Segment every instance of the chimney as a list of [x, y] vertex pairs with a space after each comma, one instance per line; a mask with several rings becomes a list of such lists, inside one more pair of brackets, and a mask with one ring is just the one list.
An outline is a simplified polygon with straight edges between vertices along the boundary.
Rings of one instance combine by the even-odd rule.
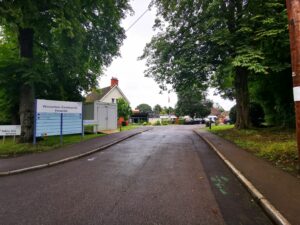
[[118, 79], [114, 77], [112, 77], [111, 80], [111, 87], [118, 86]]

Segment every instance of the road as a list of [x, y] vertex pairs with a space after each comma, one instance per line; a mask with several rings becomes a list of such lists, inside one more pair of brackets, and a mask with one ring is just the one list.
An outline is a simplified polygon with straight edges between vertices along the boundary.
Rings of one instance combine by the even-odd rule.
[[39, 170], [17, 175], [0, 178], [0, 225], [7, 225], [51, 225], [57, 224], [72, 225], [81, 224], [85, 225], [96, 224], [118, 225], [123, 224], [133, 225], [137, 224], [154, 225], [179, 225], [198, 224], [202, 225], [227, 224], [261, 224], [265, 225], [272, 224], [245, 189], [220, 160], [192, 130], [195, 126], [166, 126], [158, 127], [120, 143], [106, 150], [75, 161], [45, 169]]

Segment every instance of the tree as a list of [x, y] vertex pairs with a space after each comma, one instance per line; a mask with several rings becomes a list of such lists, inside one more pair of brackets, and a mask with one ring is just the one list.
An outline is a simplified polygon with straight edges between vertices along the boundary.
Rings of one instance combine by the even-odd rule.
[[[249, 116], [249, 104], [251, 95], [248, 83], [253, 81], [255, 77], [262, 77], [289, 69], [289, 64], [286, 59], [282, 60], [286, 54], [288, 37], [287, 32], [285, 7], [283, 2], [279, 0], [268, 0], [264, 1], [256, 0], [251, 1], [239, 0], [190, 0], [186, 1], [164, 0], [155, 0], [154, 4], [158, 7], [158, 15], [156, 26], [162, 30], [146, 45], [142, 58], [147, 58], [147, 65], [146, 76], [151, 76], [165, 88], [166, 84], [172, 84], [176, 91], [187, 89], [194, 85], [205, 91], [209, 84], [216, 87], [224, 97], [235, 98], [237, 103], [237, 115], [236, 128], [248, 128], [251, 124]], [[273, 44], [276, 50], [274, 51]]]
[[180, 116], [183, 116], [188, 115], [192, 117], [196, 116], [197, 117], [205, 117], [210, 114], [211, 108], [213, 105], [212, 101], [207, 100], [203, 94], [202, 90], [199, 90], [191, 88], [191, 89], [183, 91], [177, 93], [178, 97], [178, 99], [176, 107], [176, 114]]
[[139, 105], [136, 107], [141, 113], [151, 113], [152, 111], [152, 109], [150, 105], [143, 103]]
[[118, 118], [123, 117], [125, 121], [128, 120], [129, 116], [131, 115], [132, 111], [127, 101], [126, 102], [123, 98], [119, 98], [117, 101], [118, 113]]
[[167, 115], [171, 114], [175, 113], [175, 112], [174, 108], [170, 107], [168, 107], [164, 106], [161, 113], [164, 114], [169, 114]]
[[158, 104], [157, 104], [153, 107], [153, 111], [154, 113], [159, 115], [162, 111], [162, 107]]
[[120, 25], [120, 20], [125, 17], [126, 12], [130, 9], [127, 0], [113, 1], [104, 1], [100, 0], [92, 1], [77, 0], [63, 1], [58, 0], [48, 1], [43, 0], [39, 1], [28, 0], [24, 1], [18, 0], [13, 1], [3, 0], [0, 6], [0, 26], [4, 33], [4, 41], [0, 45], [11, 45], [7, 49], [10, 59], [0, 56], [0, 83], [2, 91], [8, 91], [6, 77], [11, 77], [9, 84], [19, 89], [16, 93], [8, 92], [11, 97], [17, 100], [18, 108], [22, 129], [21, 140], [28, 142], [32, 140], [33, 130], [33, 100], [38, 97], [45, 96], [60, 100], [81, 100], [81, 92], [97, 85], [97, 78], [101, 72], [103, 66], [109, 65], [113, 57], [118, 54], [118, 50], [125, 36], [124, 30]]

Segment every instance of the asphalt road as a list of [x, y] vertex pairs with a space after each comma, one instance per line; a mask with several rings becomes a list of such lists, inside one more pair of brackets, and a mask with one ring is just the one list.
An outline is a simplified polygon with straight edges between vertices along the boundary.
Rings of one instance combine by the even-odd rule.
[[202, 225], [227, 224], [252, 224], [272, 224], [245, 189], [218, 158], [192, 130], [193, 126], [168, 126], [156, 128], [127, 140], [108, 149], [85, 158], [49, 168], [17, 175], [0, 178], [0, 225], [7, 225], [28, 225], [53, 225], [57, 224], [72, 225], [80, 224], [84, 225], [97, 224], [117, 225], [121, 224], [136, 225], [134, 224], [157, 225], [163, 224], [178, 225], [198, 224]]

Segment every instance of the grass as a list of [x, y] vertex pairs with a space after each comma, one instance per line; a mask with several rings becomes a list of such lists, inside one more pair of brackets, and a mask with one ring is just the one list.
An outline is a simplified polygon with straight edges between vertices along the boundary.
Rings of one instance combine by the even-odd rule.
[[134, 129], [141, 127], [141, 125], [131, 124], [130, 124], [126, 126], [122, 126], [121, 131], [126, 131]]
[[[58, 136], [49, 136], [43, 140], [37, 141], [39, 142], [35, 145], [34, 145], [30, 143], [15, 143], [13, 142], [13, 138], [9, 137], [6, 137], [5, 142], [5, 143], [0, 142], [0, 157], [4, 157], [15, 156], [30, 153], [39, 152], [43, 152], [58, 148], [62, 146], [60, 143], [60, 137]], [[64, 146], [76, 143], [93, 138], [101, 136], [104, 136], [104, 134], [87, 134], [82, 139], [81, 135], [65, 135], [63, 138], [63, 146]]]
[[212, 126], [211, 130], [208, 129], [209, 131], [230, 141], [234, 143], [240, 147], [254, 154], [259, 157], [263, 158], [269, 161], [276, 166], [280, 168], [293, 174], [297, 174], [298, 156], [296, 138], [295, 130], [289, 129], [275, 128], [277, 127], [269, 128], [261, 128], [245, 130], [241, 130], [235, 129], [233, 125], [221, 125], [217, 126]]
[[[12, 156], [16, 156], [30, 153], [41, 152], [49, 151], [57, 148], [62, 147], [60, 143], [60, 136], [49, 136], [40, 141], [35, 145], [28, 143], [19, 143], [17, 138], [15, 144], [12, 137], [6, 137], [4, 144], [0, 139], [0, 158], [3, 158]], [[82, 139], [81, 135], [67, 135], [63, 136], [63, 146], [73, 144], [86, 140], [91, 139], [97, 137], [107, 135], [105, 134], [93, 134], [93, 126], [86, 126], [84, 130], [90, 133], [86, 134]], [[130, 125], [122, 127], [122, 131], [131, 130], [140, 127], [140, 125], [130, 124]]]

